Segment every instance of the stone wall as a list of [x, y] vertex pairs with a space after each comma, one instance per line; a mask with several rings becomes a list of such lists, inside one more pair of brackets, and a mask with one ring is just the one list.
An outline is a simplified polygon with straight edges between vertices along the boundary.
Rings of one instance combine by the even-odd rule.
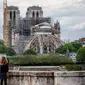
[[56, 72], [54, 73], [55, 77], [55, 83], [54, 81], [55, 84], [53, 85], [85, 85], [85, 72], [76, 72], [68, 71], [66, 72]]
[[21, 71], [11, 71], [10, 73], [9, 71], [8, 85], [85, 85], [85, 72], [81, 71], [81, 72], [65, 71], [58, 71], [54, 72], [48, 71], [31, 71], [33, 72], [29, 71], [31, 72], [23, 71], [25, 72]]

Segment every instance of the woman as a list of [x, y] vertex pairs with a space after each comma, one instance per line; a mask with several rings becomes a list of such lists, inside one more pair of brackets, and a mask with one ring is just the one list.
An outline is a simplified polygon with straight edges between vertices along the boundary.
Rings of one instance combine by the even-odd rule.
[[3, 83], [6, 85], [7, 85], [7, 78], [8, 66], [8, 61], [5, 57], [1, 57], [3, 58], [0, 60], [1, 65], [0, 63], [0, 74], [1, 84], [0, 85], [3, 85]]

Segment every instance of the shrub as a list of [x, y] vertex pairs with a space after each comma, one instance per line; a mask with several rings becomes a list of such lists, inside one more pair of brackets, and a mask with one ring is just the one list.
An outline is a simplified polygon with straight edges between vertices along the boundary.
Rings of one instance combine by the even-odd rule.
[[29, 54], [34, 55], [38, 54], [32, 49], [30, 49], [26, 50], [23, 54], [25, 55]]
[[69, 58], [56, 55], [52, 54], [54, 55], [50, 54], [52, 55], [39, 55], [41, 56], [33, 55], [22, 55], [15, 57], [17, 56], [14, 56], [10, 58], [9, 59], [9, 63], [13, 64], [14, 65], [19, 65], [23, 66], [21, 65], [26, 66], [31, 66], [36, 65], [37, 66], [44, 65], [45, 66], [46, 65], [51, 66], [55, 65], [54, 66], [58, 65], [69, 64], [67, 63], [71, 64], [72, 63], [73, 65], [73, 61]]
[[82, 70], [82, 67], [78, 65], [72, 65], [68, 64], [64, 66], [66, 67], [65, 68], [69, 71], [75, 71]]

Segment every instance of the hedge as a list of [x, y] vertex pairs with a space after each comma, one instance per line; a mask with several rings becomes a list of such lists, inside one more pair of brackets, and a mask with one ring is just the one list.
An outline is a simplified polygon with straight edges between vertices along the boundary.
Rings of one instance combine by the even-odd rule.
[[42, 65], [40, 66], [44, 65], [45, 66], [46, 65], [51, 66], [62, 65], [69, 64], [73, 64], [73, 63], [72, 59], [68, 58], [69, 57], [60, 56], [56, 54], [52, 54], [48, 55], [37, 55], [39, 56], [35, 55], [19, 55], [7, 58], [9, 59], [9, 64], [12, 65], [26, 66], [39, 66]]

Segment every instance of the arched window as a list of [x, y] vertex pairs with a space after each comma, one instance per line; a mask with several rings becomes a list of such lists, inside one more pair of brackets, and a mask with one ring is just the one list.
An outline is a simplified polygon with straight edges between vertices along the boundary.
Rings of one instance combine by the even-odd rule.
[[47, 46], [45, 44], [43, 48], [44, 49], [44, 53], [47, 53]]
[[32, 16], [34, 19], [35, 15], [35, 12], [33, 12]]
[[16, 19], [16, 12], [14, 10], [14, 19]]
[[16, 12], [14, 11], [13, 20], [15, 25], [16, 17]]
[[12, 20], [12, 11], [10, 11], [10, 20]]
[[58, 33], [60, 33], [60, 28], [58, 28]]
[[39, 13], [37, 11], [36, 15], [36, 18], [39, 18]]

